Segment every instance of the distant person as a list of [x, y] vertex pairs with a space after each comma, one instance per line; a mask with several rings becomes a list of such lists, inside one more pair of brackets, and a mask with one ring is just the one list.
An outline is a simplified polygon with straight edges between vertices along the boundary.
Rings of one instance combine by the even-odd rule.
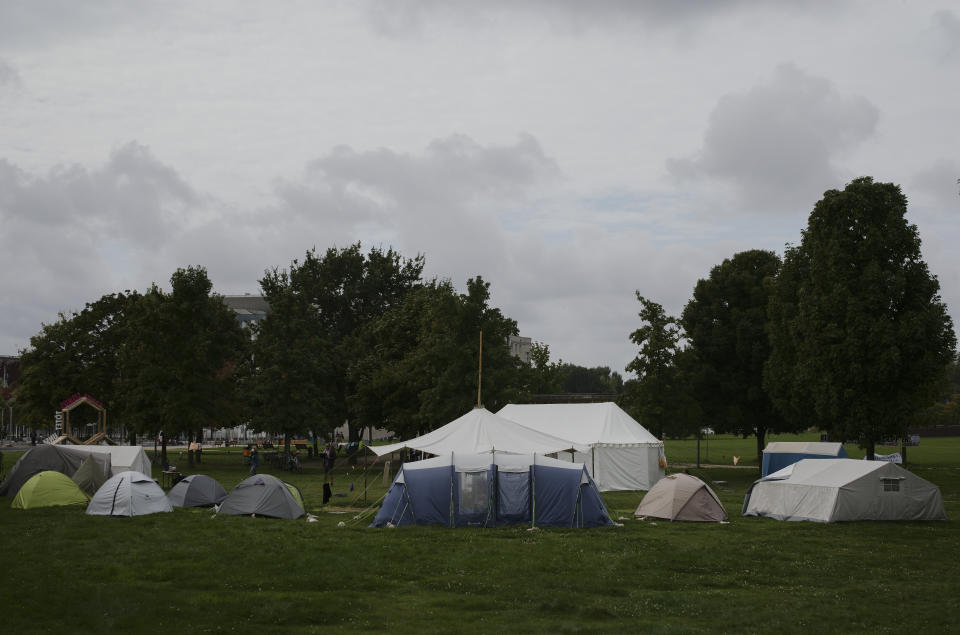
[[256, 445], [250, 449], [250, 466], [251, 464], [250, 473], [251, 476], [256, 474], [259, 464], [259, 455]]
[[332, 441], [327, 444], [324, 456], [324, 467], [325, 483], [332, 485], [332, 473], [337, 452], [336, 450], [336, 446]]

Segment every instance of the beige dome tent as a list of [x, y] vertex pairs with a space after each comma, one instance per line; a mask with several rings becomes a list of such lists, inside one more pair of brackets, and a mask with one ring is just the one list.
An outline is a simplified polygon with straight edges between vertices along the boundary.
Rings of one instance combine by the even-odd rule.
[[728, 516], [721, 502], [709, 486], [699, 478], [685, 473], [678, 473], [667, 476], [656, 483], [645, 496], [635, 512], [637, 518], [651, 517], [674, 521], [719, 522], [728, 521]]

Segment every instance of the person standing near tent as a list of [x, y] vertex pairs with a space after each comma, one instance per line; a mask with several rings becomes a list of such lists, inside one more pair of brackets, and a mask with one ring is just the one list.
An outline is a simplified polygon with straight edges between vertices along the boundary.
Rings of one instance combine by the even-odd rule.
[[335, 444], [331, 440], [327, 445], [324, 456], [324, 465], [325, 483], [332, 485], [332, 473], [337, 452]]
[[259, 457], [257, 447], [253, 446], [250, 450], [250, 476], [257, 474], [257, 469], [259, 465]]

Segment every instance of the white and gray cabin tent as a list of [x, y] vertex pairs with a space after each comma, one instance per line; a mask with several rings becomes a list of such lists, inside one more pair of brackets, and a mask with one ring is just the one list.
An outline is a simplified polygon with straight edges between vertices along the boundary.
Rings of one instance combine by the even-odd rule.
[[477, 407], [450, 423], [417, 438], [388, 445], [371, 446], [372, 451], [381, 456], [404, 448], [413, 449], [436, 455], [447, 455], [453, 452], [462, 454], [496, 452], [550, 454], [578, 447], [568, 440], [536, 430], [494, 414], [482, 407]]
[[228, 494], [220, 483], [211, 477], [201, 474], [195, 474], [184, 478], [171, 488], [167, 495], [173, 507], [207, 507], [220, 504]]
[[499, 415], [541, 432], [557, 436], [577, 446], [577, 451], [557, 453], [559, 459], [584, 463], [601, 491], [632, 490], [648, 490], [665, 475], [660, 458], [665, 457], [663, 442], [659, 440], [613, 402], [597, 403], [527, 404], [509, 404], [499, 411]]
[[127, 471], [116, 475], [107, 480], [97, 491], [91, 499], [87, 507], [86, 513], [92, 515], [119, 516], [127, 517], [174, 511], [166, 495], [157, 483], [143, 473], [132, 471]]
[[478, 454], [450, 454], [402, 464], [371, 527], [435, 524], [449, 526], [495, 527], [520, 524], [577, 528], [613, 525], [601, 496], [583, 465], [532, 454], [512, 454], [494, 452]]
[[708, 522], [722, 522], [728, 520], [728, 516], [721, 502], [711, 488], [703, 481], [695, 476], [683, 473], [676, 473], [665, 477], [656, 483], [643, 498], [634, 515], [638, 518], [658, 518], [673, 521]]
[[743, 516], [764, 516], [780, 520], [829, 522], [871, 520], [947, 520], [940, 490], [933, 484], [893, 463], [878, 461], [865, 461], [850, 459], [803, 459], [755, 482], [746, 495], [742, 512]]
[[66, 452], [86, 456], [91, 454], [108, 455], [110, 460], [112, 476], [127, 471], [134, 471], [150, 475], [152, 471], [152, 465], [142, 446], [106, 445], [59, 445], [59, 447]]

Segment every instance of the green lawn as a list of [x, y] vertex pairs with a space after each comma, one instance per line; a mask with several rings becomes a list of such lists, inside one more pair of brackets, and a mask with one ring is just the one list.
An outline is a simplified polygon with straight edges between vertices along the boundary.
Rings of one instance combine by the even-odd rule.
[[[209, 510], [184, 510], [131, 519], [86, 516], [79, 507], [12, 511], [8, 499], [0, 499], [0, 596], [5, 632], [316, 632], [320, 630], [418, 632], [652, 632], [889, 631], [948, 632], [960, 622], [956, 591], [960, 584], [956, 559], [960, 546], [960, 448], [954, 439], [925, 439], [911, 451], [911, 470], [941, 486], [950, 521], [929, 523], [789, 523], [739, 516], [744, 494], [757, 475], [754, 469], [716, 468], [690, 471], [709, 481], [726, 481], [715, 488], [731, 516], [730, 524], [709, 526], [632, 520], [641, 492], [606, 494], [607, 505], [624, 526], [589, 530], [455, 529], [432, 527], [371, 530], [349, 510], [362, 508], [363, 471], [340, 461], [335, 480], [336, 497], [328, 508], [321, 507], [322, 475], [319, 462], [306, 462], [303, 475], [264, 469], [298, 485], [318, 523], [214, 516]], [[207, 452], [195, 471], [210, 474], [230, 489], [247, 475], [237, 449], [230, 454]], [[381, 465], [369, 475], [368, 503], [383, 495]], [[679, 462], [691, 441], [667, 442], [668, 457]], [[722, 464], [724, 438], [711, 442], [711, 463]], [[730, 439], [729, 453], [744, 440]], [[16, 456], [7, 453], [8, 470]]]

